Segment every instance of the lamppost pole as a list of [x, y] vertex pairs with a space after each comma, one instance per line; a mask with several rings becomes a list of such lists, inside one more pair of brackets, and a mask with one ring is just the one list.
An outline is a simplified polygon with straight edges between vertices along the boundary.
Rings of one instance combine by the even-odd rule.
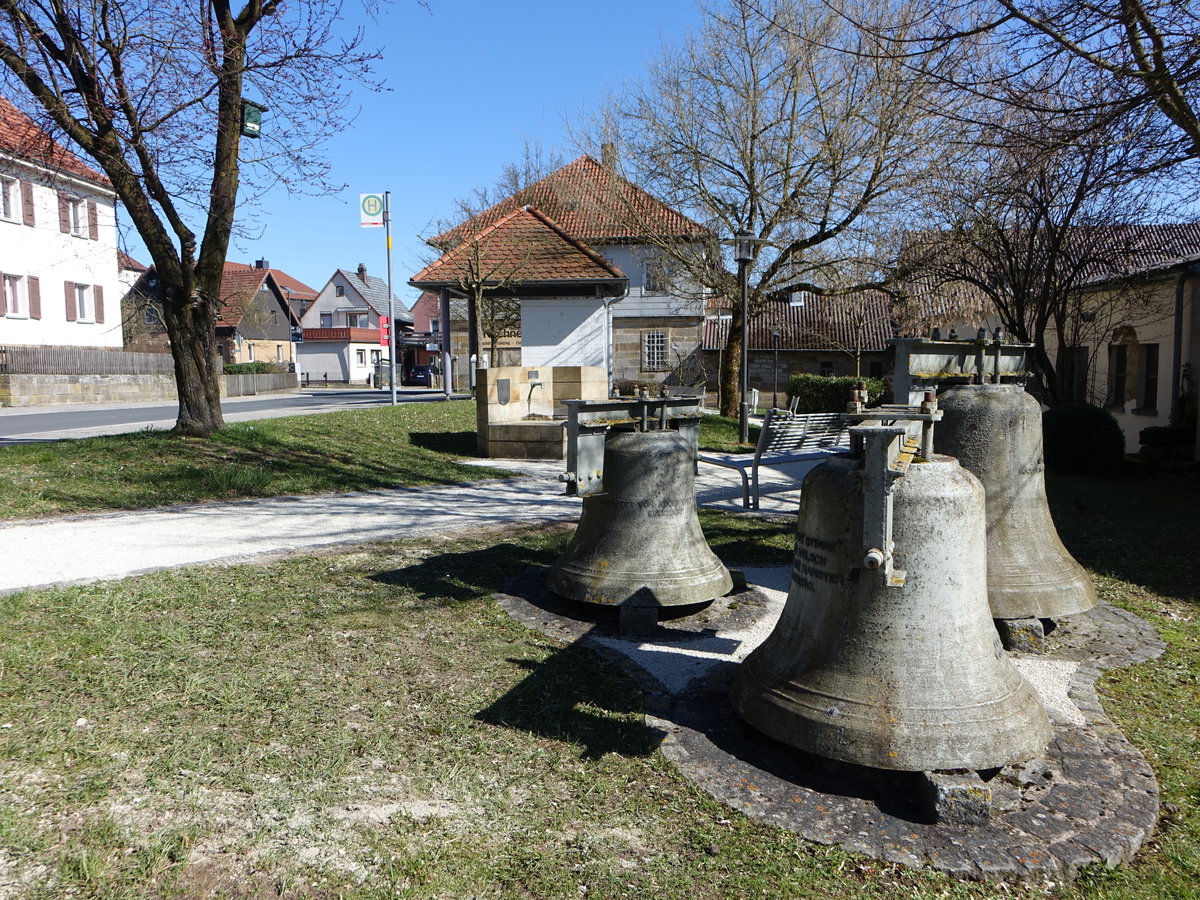
[[748, 285], [748, 267], [753, 258], [753, 232], [739, 230], [735, 235], [735, 258], [738, 264], [738, 274], [740, 289], [741, 313], [741, 363], [739, 425], [740, 431], [740, 443], [745, 444], [749, 443], [749, 350]]
[[778, 379], [778, 360], [781, 330], [777, 327], [772, 330], [774, 356], [773, 367], [773, 380], [772, 403], [772, 408], [779, 408], [777, 397]]

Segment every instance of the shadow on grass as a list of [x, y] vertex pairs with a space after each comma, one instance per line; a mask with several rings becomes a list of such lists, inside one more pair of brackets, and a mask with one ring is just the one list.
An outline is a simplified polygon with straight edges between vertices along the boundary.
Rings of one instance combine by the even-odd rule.
[[[505, 579], [532, 566], [544, 566], [553, 561], [562, 548], [538, 549], [508, 541], [477, 550], [439, 554], [403, 568], [379, 572], [368, 577], [375, 582], [403, 588], [416, 594], [418, 598], [432, 606], [444, 606], [478, 600], [481, 592], [495, 591]], [[565, 546], [566, 535], [557, 542]]]
[[1200, 580], [1196, 576], [1195, 541], [1200, 531], [1200, 480], [1196, 476], [1174, 475], [1129, 476], [1111, 478], [1046, 474], [1047, 492], [1054, 522], [1066, 547], [1081, 564], [1095, 572], [1135, 584], [1159, 594], [1185, 601], [1200, 602]]
[[473, 457], [477, 456], [477, 444], [475, 432], [452, 432], [448, 433], [428, 432], [411, 432], [409, 436], [409, 441], [413, 446], [443, 454], [456, 456]]
[[651, 755], [667, 735], [662, 730], [648, 727], [642, 718], [643, 706], [640, 689], [629, 679], [619, 676], [590, 649], [582, 645], [587, 635], [540, 662], [523, 659], [508, 660], [530, 672], [526, 678], [475, 717], [483, 723], [522, 730], [547, 738], [572, 742], [583, 745], [582, 759], [598, 759], [609, 753], [630, 757], [645, 757]]

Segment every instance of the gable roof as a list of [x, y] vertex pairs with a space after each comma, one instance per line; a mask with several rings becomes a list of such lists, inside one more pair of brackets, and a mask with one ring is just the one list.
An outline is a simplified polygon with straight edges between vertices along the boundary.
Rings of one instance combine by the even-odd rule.
[[108, 178], [85, 163], [77, 156], [57, 142], [28, 116], [19, 110], [4, 97], [0, 97], [0, 152], [37, 165], [53, 169], [78, 177], [110, 190], [111, 184]]
[[[239, 263], [225, 262], [221, 286], [221, 298], [220, 324], [226, 327], [238, 328], [257, 295], [268, 281], [275, 283], [275, 290], [270, 292], [275, 299], [281, 293], [270, 269], [259, 269]], [[299, 325], [298, 319], [285, 300], [281, 305], [292, 325]]]
[[628, 280], [622, 271], [579, 239], [571, 235], [548, 216], [532, 206], [526, 206], [512, 211], [478, 233], [458, 242], [453, 248], [413, 277], [409, 283], [417, 288], [451, 287], [483, 276], [484, 283], [501, 284], [508, 280], [522, 284], [585, 284], [623, 282]]
[[[335, 274], [340, 274], [371, 308], [378, 315], [386, 319], [388, 315], [388, 288], [385, 280], [375, 276], [367, 275], [362, 279], [357, 271], [337, 269]], [[412, 326], [413, 322], [412, 315], [405, 303], [393, 294], [392, 294], [394, 319]]]
[[699, 238], [708, 232], [703, 226], [681, 214], [588, 155], [585, 155], [454, 227], [428, 240], [429, 244], [440, 249], [452, 247], [525, 206], [532, 206], [542, 211], [567, 233], [589, 243], [638, 243], [637, 230], [629, 224], [630, 216], [635, 216], [648, 228], [661, 235]]
[[263, 273], [270, 273], [274, 281], [286, 298], [293, 299], [314, 300], [319, 292], [281, 270], [273, 268], [259, 268], [255, 265], [226, 261], [224, 269], [226, 273], [243, 270], [255, 271]]

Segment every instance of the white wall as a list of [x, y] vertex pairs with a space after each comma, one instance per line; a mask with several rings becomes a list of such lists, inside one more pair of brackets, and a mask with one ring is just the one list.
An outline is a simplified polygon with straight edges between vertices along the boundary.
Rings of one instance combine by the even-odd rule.
[[521, 298], [522, 349], [521, 353], [522, 366], [604, 366], [607, 339], [604, 307], [601, 298], [561, 298], [539, 299]]
[[654, 249], [644, 246], [622, 245], [607, 245], [600, 248], [603, 255], [624, 272], [629, 280], [629, 295], [611, 308], [615, 318], [634, 317], [656, 318], [671, 316], [704, 316], [704, 301], [698, 298], [685, 299], [668, 294], [647, 294], [644, 289], [646, 261], [654, 257]]
[[[377, 343], [306, 341], [295, 345], [297, 352], [297, 370], [308, 374], [310, 378], [319, 379], [327, 372], [330, 380], [344, 381], [348, 383], [366, 383], [368, 376], [374, 374], [373, 352], [378, 352], [381, 360], [387, 360], [388, 348]], [[357, 361], [359, 349], [363, 351], [364, 363], [360, 365]]]
[[[353, 307], [366, 308], [368, 312], [368, 323], [365, 327], [379, 328], [379, 316], [358, 293], [351, 280], [345, 277], [339, 269], [330, 279], [320, 292], [314, 302], [305, 313], [301, 320], [302, 328], [320, 328], [320, 316], [321, 312], [332, 313], [333, 317], [331, 327], [339, 328], [347, 327], [347, 314], [336, 312], [339, 307]], [[337, 296], [336, 289], [339, 285], [345, 292], [344, 296]]]
[[[0, 272], [21, 277], [27, 289], [30, 275], [39, 280], [41, 299], [41, 319], [7, 315], [0, 319], [0, 344], [122, 347], [120, 302], [124, 292], [119, 275], [117, 255], [117, 233], [112, 193], [85, 181], [68, 176], [51, 173], [0, 156], [0, 174], [33, 184], [34, 227], [24, 225], [20, 192], [17, 188], [12, 220], [0, 218]], [[89, 238], [85, 212], [84, 237], [60, 232], [58, 190], [96, 203], [99, 239]], [[103, 288], [103, 322], [67, 321], [65, 287], [66, 281]]]

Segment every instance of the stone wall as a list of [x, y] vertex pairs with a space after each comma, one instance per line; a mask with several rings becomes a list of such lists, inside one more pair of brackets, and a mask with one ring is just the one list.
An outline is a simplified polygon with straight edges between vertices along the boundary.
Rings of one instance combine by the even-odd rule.
[[[703, 371], [698, 357], [701, 335], [701, 319], [669, 317], [614, 318], [612, 335], [613, 345], [612, 365], [614, 383], [633, 382], [658, 384], [665, 382], [677, 384], [680, 369], [684, 375], [683, 382], [699, 379]], [[668, 351], [668, 370], [652, 371], [642, 370], [642, 335], [648, 332], [663, 332], [667, 335]]]
[[[53, 405], [99, 403], [128, 403], [154, 401], [177, 401], [174, 377], [170, 375], [14, 375], [0, 375], [0, 407], [31, 407]], [[238, 376], [221, 376], [221, 394], [231, 396], [292, 391], [297, 389], [297, 377], [293, 374], [282, 375]], [[229, 379], [238, 379], [230, 386]]]
[[481, 456], [491, 458], [565, 459], [564, 399], [600, 400], [608, 397], [606, 373], [602, 367], [535, 367], [513, 366], [477, 370], [477, 446]]

